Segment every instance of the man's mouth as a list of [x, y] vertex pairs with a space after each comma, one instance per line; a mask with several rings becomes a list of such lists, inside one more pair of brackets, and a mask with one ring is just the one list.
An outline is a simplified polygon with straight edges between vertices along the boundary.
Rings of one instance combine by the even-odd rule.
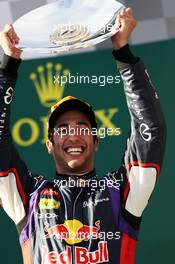
[[83, 153], [85, 149], [85, 147], [81, 146], [79, 147], [68, 147], [64, 149], [67, 154], [74, 155], [79, 155]]

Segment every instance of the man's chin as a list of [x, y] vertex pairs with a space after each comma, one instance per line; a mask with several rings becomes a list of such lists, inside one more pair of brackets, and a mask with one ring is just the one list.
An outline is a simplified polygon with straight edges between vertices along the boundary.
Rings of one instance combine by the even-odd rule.
[[79, 161], [81, 160], [76, 159], [73, 159], [69, 160], [67, 164], [68, 164], [68, 166], [72, 169], [76, 169], [74, 170], [81, 168], [82, 166], [82, 162]]
[[71, 159], [73, 160], [69, 160], [67, 164], [68, 164], [69, 167], [73, 169], [77, 168], [81, 166], [80, 161], [79, 161], [75, 159]]

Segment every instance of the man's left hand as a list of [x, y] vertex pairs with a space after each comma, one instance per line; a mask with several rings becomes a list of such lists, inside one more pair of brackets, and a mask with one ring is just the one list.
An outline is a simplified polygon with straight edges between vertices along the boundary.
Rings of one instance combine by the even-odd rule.
[[126, 8], [120, 12], [116, 19], [115, 26], [114, 26], [115, 28], [118, 32], [112, 37], [112, 41], [113, 49], [116, 50], [117, 50], [128, 44], [129, 38], [131, 34], [135, 28], [137, 24], [137, 22], [133, 15], [132, 10], [131, 8]]

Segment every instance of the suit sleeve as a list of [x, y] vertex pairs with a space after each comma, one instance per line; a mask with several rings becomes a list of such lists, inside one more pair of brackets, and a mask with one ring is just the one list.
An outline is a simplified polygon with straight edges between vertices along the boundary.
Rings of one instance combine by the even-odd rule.
[[9, 127], [10, 119], [10, 107], [13, 99], [13, 95], [16, 81], [17, 77], [17, 71], [21, 61], [12, 58], [5, 55], [0, 71], [0, 197], [2, 205], [4, 209], [9, 216], [15, 223], [15, 224], [19, 224], [27, 214], [30, 194], [33, 190], [38, 178], [29, 171], [25, 164], [21, 159], [13, 143]]
[[123, 187], [123, 193], [122, 191], [123, 200], [122, 207], [123, 205], [124, 214], [127, 219], [132, 222], [133, 220], [138, 223], [146, 206], [154, 188], [157, 178], [160, 174], [165, 149], [166, 131], [166, 127], [158, 96], [153, 87], [146, 69], [142, 61], [137, 58], [133, 64], [120, 63], [120, 71], [124, 86], [124, 90], [131, 120], [131, 127], [130, 134], [127, 141], [127, 147], [124, 156], [123, 165], [124, 175], [126, 175], [125, 183]]

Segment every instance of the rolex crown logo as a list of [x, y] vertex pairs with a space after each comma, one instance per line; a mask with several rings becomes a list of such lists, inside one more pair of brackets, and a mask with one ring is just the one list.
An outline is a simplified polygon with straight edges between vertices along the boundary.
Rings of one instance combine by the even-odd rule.
[[39, 73], [32, 73], [30, 74], [30, 78], [33, 82], [38, 95], [40, 101], [43, 106], [48, 107], [52, 106], [54, 104], [63, 97], [63, 95], [66, 83], [62, 84], [58, 82], [54, 82], [54, 76], [58, 77], [59, 76], [68, 76], [70, 72], [68, 69], [63, 69], [61, 64], [52, 65], [54, 64], [50, 62], [48, 63], [47, 63], [45, 67], [41, 65], [37, 67], [37, 72]]

